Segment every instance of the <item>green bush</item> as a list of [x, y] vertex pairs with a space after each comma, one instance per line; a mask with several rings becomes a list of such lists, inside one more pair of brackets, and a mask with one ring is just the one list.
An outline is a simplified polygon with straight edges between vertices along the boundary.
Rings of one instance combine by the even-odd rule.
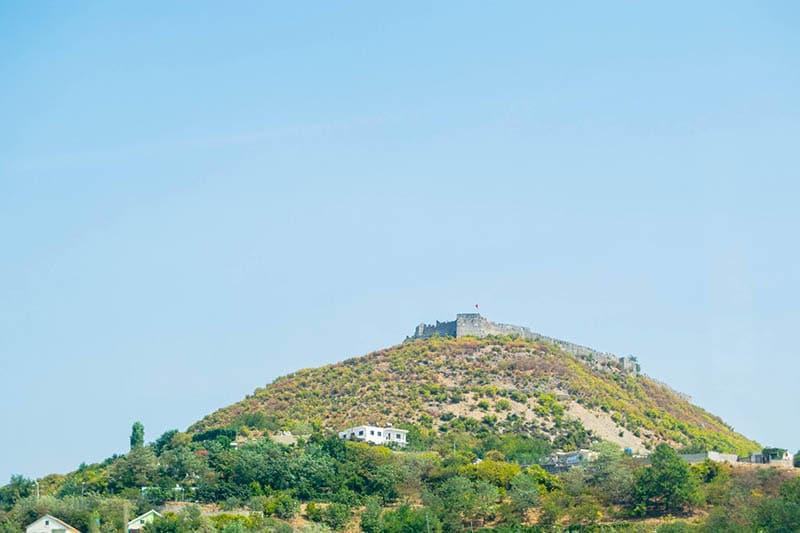
[[349, 521], [351, 517], [351, 508], [345, 504], [337, 503], [332, 503], [321, 511], [321, 522], [334, 530], [342, 529]]

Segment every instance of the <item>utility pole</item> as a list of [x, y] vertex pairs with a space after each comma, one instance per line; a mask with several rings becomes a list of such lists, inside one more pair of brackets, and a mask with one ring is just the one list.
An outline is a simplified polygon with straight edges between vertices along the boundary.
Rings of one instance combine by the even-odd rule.
[[127, 529], [129, 520], [129, 501], [126, 499], [123, 504], [123, 529], [122, 533], [127, 533]]
[[38, 503], [40, 496], [40, 489], [38, 480], [34, 480], [35, 487], [36, 491], [35, 496], [36, 496], [36, 500]]

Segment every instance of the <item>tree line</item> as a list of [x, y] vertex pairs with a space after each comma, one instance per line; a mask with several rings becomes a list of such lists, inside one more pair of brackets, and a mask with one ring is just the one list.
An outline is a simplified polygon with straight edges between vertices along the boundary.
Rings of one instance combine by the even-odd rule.
[[[402, 451], [337, 438], [319, 431], [289, 447], [252, 434], [249, 441], [236, 443], [237, 431], [218, 429], [192, 435], [174, 430], [145, 445], [143, 427], [138, 423], [132, 428], [129, 453], [94, 464], [84, 464], [66, 476], [52, 475], [39, 480], [38, 498], [33, 481], [16, 475], [0, 491], [0, 532], [18, 531], [44, 513], [53, 514], [84, 531], [117, 532], [124, 526], [124, 520], [169, 500], [215, 504], [224, 513], [208, 518], [190, 504], [179, 513], [167, 514], [146, 527], [146, 533], [205, 531], [292, 531], [291, 522], [312, 531], [338, 530], [356, 524], [365, 533], [491, 531], [603, 531], [612, 526], [614, 531], [800, 531], [800, 482], [793, 472], [774, 469], [738, 469], [708, 461], [690, 467], [669, 445], [658, 445], [645, 465], [608, 442], [593, 445], [598, 458], [557, 475], [549, 473], [536, 462], [550, 452], [549, 442], [521, 434], [451, 432], [431, 438], [421, 447], [416, 431], [417, 449]], [[677, 517], [656, 526], [642, 518]], [[247, 515], [225, 514], [246, 509]]]

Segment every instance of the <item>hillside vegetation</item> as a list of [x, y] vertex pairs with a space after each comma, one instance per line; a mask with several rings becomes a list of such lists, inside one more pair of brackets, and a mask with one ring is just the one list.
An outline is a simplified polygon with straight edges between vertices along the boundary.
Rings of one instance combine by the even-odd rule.
[[[422, 438], [455, 429], [476, 432], [489, 430], [523, 432], [536, 436], [547, 436], [555, 446], [567, 450], [598, 440], [612, 440], [624, 446], [633, 443], [650, 450], [661, 441], [685, 449], [722, 451], [743, 454], [760, 449], [760, 445], [735, 432], [719, 418], [694, 405], [664, 385], [613, 364], [573, 356], [544, 341], [530, 341], [517, 338], [435, 338], [416, 340], [331, 365], [298, 371], [273, 382], [239, 402], [214, 412], [188, 429], [195, 434], [217, 428], [273, 430], [303, 427], [335, 431], [354, 424], [392, 422], [400, 426], [416, 426]], [[606, 426], [604, 436], [588, 428]]]
[[[509, 338], [435, 338], [411, 341], [358, 358], [285, 376], [238, 403], [215, 412], [185, 431], [169, 430], [148, 444], [142, 423], [132, 424], [129, 453], [36, 480], [15, 476], [0, 491], [0, 533], [23, 532], [25, 525], [46, 513], [55, 515], [84, 531], [110, 533], [122, 530], [128, 518], [158, 507], [164, 515], [145, 527], [144, 533], [318, 533], [336, 531], [351, 533], [458, 533], [463, 532], [536, 533], [569, 531], [668, 532], [800, 531], [800, 480], [794, 470], [723, 465], [709, 461], [689, 466], [674, 448], [744, 453], [760, 447], [664, 385], [638, 374], [631, 363], [607, 357], [575, 357], [546, 342]], [[333, 431], [369, 421], [408, 427], [409, 445], [404, 449], [340, 440]], [[595, 458], [555, 472], [544, 469], [553, 451], [589, 447]], [[652, 451], [647, 459], [623, 451], [620, 442]], [[272, 432], [287, 428], [300, 437], [283, 441]]]

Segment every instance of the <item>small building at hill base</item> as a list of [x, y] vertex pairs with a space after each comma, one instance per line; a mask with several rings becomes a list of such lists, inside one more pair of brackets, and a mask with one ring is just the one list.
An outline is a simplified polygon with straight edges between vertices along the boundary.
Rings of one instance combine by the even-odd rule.
[[26, 527], [25, 532], [28, 533], [80, 533], [80, 531], [61, 520], [50, 515], [44, 515]]
[[341, 439], [363, 441], [375, 444], [384, 445], [392, 443], [400, 447], [405, 447], [407, 444], [407, 438], [408, 430], [394, 428], [390, 423], [385, 426], [367, 425], [354, 426], [337, 433]]
[[691, 464], [695, 464], [704, 462], [707, 459], [714, 462], [723, 463], [738, 463], [738, 456], [734, 454], [723, 453], [714, 451], [707, 451], [707, 452], [691, 454], [682, 454], [680, 455], [683, 460]]
[[162, 515], [155, 510], [151, 509], [151, 510], [139, 516], [128, 522], [127, 527], [127, 533], [138, 533], [143, 530], [145, 525], [150, 523], [154, 521], [156, 517], [161, 517]]
[[793, 468], [794, 464], [794, 455], [784, 449], [774, 448], [766, 448], [760, 452], [751, 453], [747, 458], [740, 458], [740, 462], [761, 465], [779, 466], [780, 467]]
[[295, 435], [290, 431], [285, 430], [281, 430], [276, 432], [269, 435], [269, 437], [272, 441], [282, 445], [289, 446], [296, 445], [299, 439], [309, 440], [310, 436], [309, 434], [301, 435]]

